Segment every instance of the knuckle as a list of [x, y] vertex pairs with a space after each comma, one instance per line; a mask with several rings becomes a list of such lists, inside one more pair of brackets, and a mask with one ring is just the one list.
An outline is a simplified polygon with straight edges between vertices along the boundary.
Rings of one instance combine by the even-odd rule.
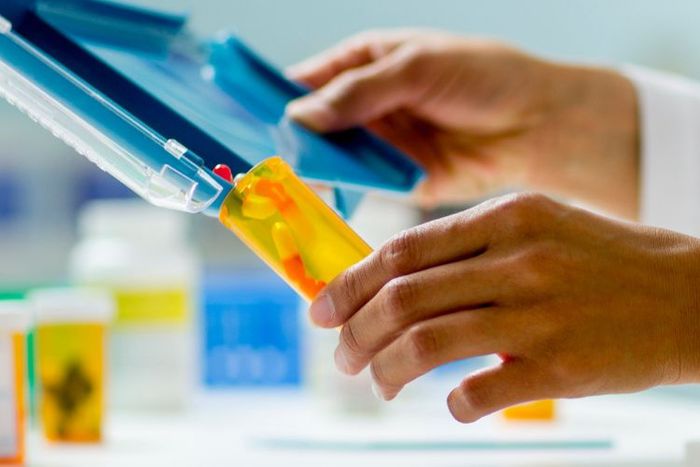
[[415, 230], [406, 230], [396, 235], [385, 244], [380, 250], [379, 257], [383, 267], [393, 276], [400, 276], [412, 272], [414, 268], [419, 262], [419, 251], [417, 247], [417, 234]]
[[410, 305], [415, 300], [415, 286], [413, 281], [404, 276], [393, 279], [387, 283], [382, 292], [384, 296], [383, 303], [385, 312], [389, 321], [393, 323], [398, 323], [402, 322]]
[[323, 92], [332, 106], [339, 106], [344, 103], [351, 102], [357, 99], [364, 90], [367, 83], [370, 78], [359, 69], [353, 69], [344, 72], [333, 81], [333, 83], [320, 92]]
[[573, 398], [587, 396], [597, 393], [600, 385], [597, 377], [594, 376], [600, 373], [591, 362], [582, 361], [581, 359], [569, 358], [562, 355], [551, 359], [549, 366], [549, 379], [551, 382], [550, 387], [555, 389], [559, 393]]
[[406, 334], [406, 347], [407, 356], [411, 362], [421, 368], [428, 366], [433, 357], [438, 350], [438, 342], [436, 334], [433, 328], [425, 324], [418, 324], [409, 329]]
[[374, 359], [370, 364], [370, 370], [372, 378], [377, 385], [384, 387], [391, 386], [391, 384], [387, 377], [387, 374], [385, 370], [383, 365], [379, 359]]
[[533, 230], [541, 224], [542, 216], [545, 211], [545, 207], [551, 202], [546, 196], [538, 193], [519, 193], [504, 196], [500, 199], [495, 208], [495, 214], [500, 217], [503, 223], [510, 231], [522, 233]]
[[422, 83], [426, 70], [429, 66], [430, 54], [428, 49], [424, 46], [420, 44], [412, 44], [406, 46], [401, 50], [400, 63], [400, 74], [405, 82], [412, 84], [417, 84]]
[[486, 411], [490, 408], [492, 403], [491, 398], [491, 393], [485, 385], [481, 383], [479, 379], [467, 379], [461, 383], [460, 388], [463, 403], [468, 407], [468, 412], [472, 417], [477, 418], [479, 417], [481, 413]]
[[341, 344], [346, 350], [352, 354], [359, 355], [363, 355], [363, 350], [358, 341], [354, 328], [350, 322], [347, 322], [342, 328], [339, 336]]
[[550, 378], [552, 381], [552, 386], [562, 388], [568, 388], [570, 389], [574, 387], [574, 383], [577, 378], [577, 370], [565, 358], [557, 357], [551, 360], [549, 364], [549, 370]]
[[[334, 303], [353, 302], [355, 298], [360, 296], [361, 281], [354, 272], [356, 268], [352, 267], [341, 275], [340, 284], [341, 282], [343, 290], [342, 293], [343, 300], [334, 300]], [[328, 288], [329, 292], [333, 293], [334, 288]]]
[[526, 288], [532, 290], [542, 290], [547, 289], [551, 286], [553, 266], [556, 260], [555, 255], [550, 248], [542, 244], [536, 244], [525, 248], [515, 254], [512, 266], [507, 268], [511, 273], [516, 275], [517, 283]]

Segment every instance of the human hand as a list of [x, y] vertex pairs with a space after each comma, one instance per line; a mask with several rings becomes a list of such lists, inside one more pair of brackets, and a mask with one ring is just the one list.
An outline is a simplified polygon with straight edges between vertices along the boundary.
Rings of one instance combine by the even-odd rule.
[[541, 195], [523, 194], [498, 198], [458, 214], [405, 231], [330, 283], [312, 305], [309, 313], [316, 324], [327, 328], [343, 326], [335, 356], [339, 370], [354, 375], [369, 364], [379, 392], [387, 400], [394, 398], [406, 384], [441, 364], [465, 358], [495, 353], [509, 356], [500, 364], [468, 376], [448, 397], [448, 406], [456, 419], [466, 423], [508, 406], [532, 400], [637, 391], [657, 385], [700, 381], [700, 241], [680, 234], [609, 219], [553, 201]]
[[616, 214], [635, 217], [637, 213], [637, 134], [636, 95], [632, 84], [618, 73], [601, 69], [561, 65], [540, 60], [493, 41], [468, 39], [441, 33], [415, 30], [400, 30], [363, 33], [291, 69], [289, 76], [319, 91], [289, 104], [288, 115], [315, 130], [325, 132], [364, 124], [411, 156], [427, 170], [428, 178], [419, 191], [419, 200], [426, 205], [462, 202], [512, 187], [524, 187], [576, 198], [596, 204]]

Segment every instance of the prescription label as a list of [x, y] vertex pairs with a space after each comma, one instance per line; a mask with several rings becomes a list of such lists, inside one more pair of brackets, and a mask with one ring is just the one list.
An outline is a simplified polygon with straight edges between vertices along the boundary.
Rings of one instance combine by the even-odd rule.
[[17, 411], [17, 394], [15, 394], [15, 386], [14, 349], [12, 337], [6, 334], [0, 334], [0, 459], [5, 458], [13, 458], [18, 454]]
[[181, 288], [153, 289], [118, 289], [113, 291], [116, 304], [116, 325], [184, 325], [189, 322], [191, 311], [191, 296], [185, 286]]
[[41, 423], [46, 437], [49, 441], [94, 442], [101, 440], [104, 397], [105, 326], [101, 324], [65, 323], [67, 324], [39, 324], [36, 329], [37, 361], [37, 370], [41, 386], [40, 409]]

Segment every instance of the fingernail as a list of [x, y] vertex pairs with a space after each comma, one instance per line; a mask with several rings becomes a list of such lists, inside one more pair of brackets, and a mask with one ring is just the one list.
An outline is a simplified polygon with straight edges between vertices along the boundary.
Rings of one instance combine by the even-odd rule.
[[312, 304], [309, 310], [310, 315], [313, 322], [320, 326], [324, 327], [331, 326], [335, 316], [335, 309], [332, 300], [328, 294], [322, 292]]
[[301, 98], [290, 102], [286, 108], [286, 114], [291, 118], [301, 123], [311, 129], [317, 131], [324, 131], [331, 126], [334, 116], [332, 109], [320, 98], [313, 95]]
[[377, 399], [382, 401], [386, 401], [387, 400], [376, 383], [373, 380], [371, 384], [372, 392]]
[[349, 374], [349, 370], [348, 363], [347, 359], [343, 351], [338, 348], [334, 354], [334, 358], [336, 367], [341, 373]]

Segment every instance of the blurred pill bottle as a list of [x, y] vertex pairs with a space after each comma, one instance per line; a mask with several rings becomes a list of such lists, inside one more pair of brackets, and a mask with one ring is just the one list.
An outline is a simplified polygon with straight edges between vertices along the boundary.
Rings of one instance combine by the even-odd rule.
[[72, 251], [70, 263], [71, 277], [76, 285], [103, 287], [112, 292], [117, 306], [110, 343], [110, 405], [117, 410], [178, 410], [187, 406], [194, 389], [196, 348], [195, 341], [196, 303], [199, 269], [197, 257], [187, 241], [187, 216], [173, 211], [155, 208], [140, 200], [110, 200], [94, 202], [86, 206], [79, 216], [79, 242]]
[[20, 301], [0, 301], [0, 465], [20, 465], [24, 463], [25, 457], [26, 416], [25, 411], [25, 375], [26, 365], [25, 342], [25, 333], [27, 328], [29, 312], [25, 304]]
[[107, 385], [106, 364], [106, 355], [108, 328], [114, 312], [114, 303], [110, 293], [90, 289], [68, 288], [34, 290], [27, 296], [35, 318], [35, 353], [38, 388], [38, 406], [39, 421], [45, 438], [50, 442], [95, 443], [102, 441], [105, 421]]

